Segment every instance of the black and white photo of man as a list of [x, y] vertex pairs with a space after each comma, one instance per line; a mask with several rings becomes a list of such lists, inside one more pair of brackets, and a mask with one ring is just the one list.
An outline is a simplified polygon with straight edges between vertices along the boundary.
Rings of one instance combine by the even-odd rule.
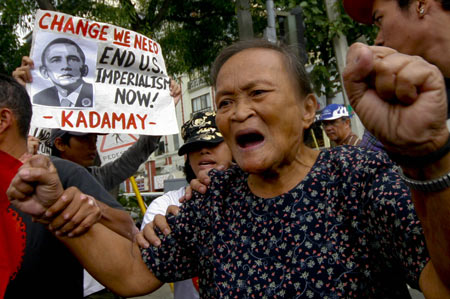
[[84, 52], [77, 43], [67, 38], [57, 38], [48, 43], [42, 52], [41, 59], [42, 64], [39, 69], [42, 77], [51, 81], [54, 86], [45, 89], [34, 95], [33, 100], [34, 104], [50, 106], [89, 108], [93, 106], [93, 85], [82, 80], [88, 74], [89, 70]]

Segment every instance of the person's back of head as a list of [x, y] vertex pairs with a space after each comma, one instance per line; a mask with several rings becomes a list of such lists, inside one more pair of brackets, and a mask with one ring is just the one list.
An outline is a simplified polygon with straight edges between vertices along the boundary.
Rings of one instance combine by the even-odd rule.
[[0, 112], [4, 109], [9, 109], [14, 115], [16, 122], [17, 130], [20, 137], [26, 139], [29, 133], [30, 125], [32, 114], [32, 108], [29, 96], [23, 86], [22, 86], [11, 77], [1, 74], [0, 75]]

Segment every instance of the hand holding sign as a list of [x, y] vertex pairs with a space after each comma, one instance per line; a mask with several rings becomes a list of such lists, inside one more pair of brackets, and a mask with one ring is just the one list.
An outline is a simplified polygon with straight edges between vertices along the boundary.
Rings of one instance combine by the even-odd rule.
[[171, 79], [167, 75], [166, 69], [159, 44], [147, 37], [120, 27], [88, 20], [56, 12], [39, 10], [37, 14], [30, 59], [24, 59], [22, 66], [15, 71], [14, 77], [21, 83], [32, 82], [29, 88], [34, 106], [32, 125], [53, 128], [59, 127], [63, 129], [84, 132], [113, 133], [127, 133], [151, 135], [162, 135], [178, 133], [174, 107], [170, 94]]

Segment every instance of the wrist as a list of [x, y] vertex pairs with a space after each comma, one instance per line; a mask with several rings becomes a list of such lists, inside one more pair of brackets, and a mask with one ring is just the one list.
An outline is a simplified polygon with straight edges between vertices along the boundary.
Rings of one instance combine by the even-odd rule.
[[421, 166], [411, 164], [407, 165], [400, 165], [405, 175], [413, 179], [420, 180], [426, 180], [435, 179], [440, 177], [446, 174], [450, 171], [450, 152], [444, 156], [440, 159], [432, 163], [424, 165], [419, 165]]
[[[436, 166], [441, 169], [444, 160], [446, 161], [445, 157], [449, 154], [450, 150], [450, 134], [447, 133], [446, 142], [440, 147], [436, 150], [430, 153], [424, 155], [416, 156], [418, 155], [411, 156], [406, 154], [398, 153], [391, 152], [387, 150], [386, 151], [390, 158], [404, 169], [404, 170], [409, 172], [410, 170], [414, 172], [414, 168], [415, 169], [437, 168], [432, 166]], [[445, 163], [443, 166], [446, 167]]]
[[433, 179], [425, 180], [419, 180], [413, 179], [407, 176], [400, 170], [400, 176], [405, 183], [412, 189], [424, 192], [440, 192], [449, 188], [450, 188], [450, 171], [439, 177]]

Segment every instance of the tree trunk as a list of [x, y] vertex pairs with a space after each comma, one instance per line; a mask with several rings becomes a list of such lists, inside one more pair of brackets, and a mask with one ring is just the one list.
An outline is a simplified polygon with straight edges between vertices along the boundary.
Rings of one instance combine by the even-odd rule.
[[37, 0], [38, 5], [40, 9], [46, 10], [50, 10], [54, 11], [55, 9], [51, 3], [50, 0]]
[[252, 39], [254, 36], [252, 19], [251, 15], [250, 10], [249, 0], [239, 0], [236, 2], [237, 8], [238, 27], [239, 33], [239, 39], [242, 40]]

